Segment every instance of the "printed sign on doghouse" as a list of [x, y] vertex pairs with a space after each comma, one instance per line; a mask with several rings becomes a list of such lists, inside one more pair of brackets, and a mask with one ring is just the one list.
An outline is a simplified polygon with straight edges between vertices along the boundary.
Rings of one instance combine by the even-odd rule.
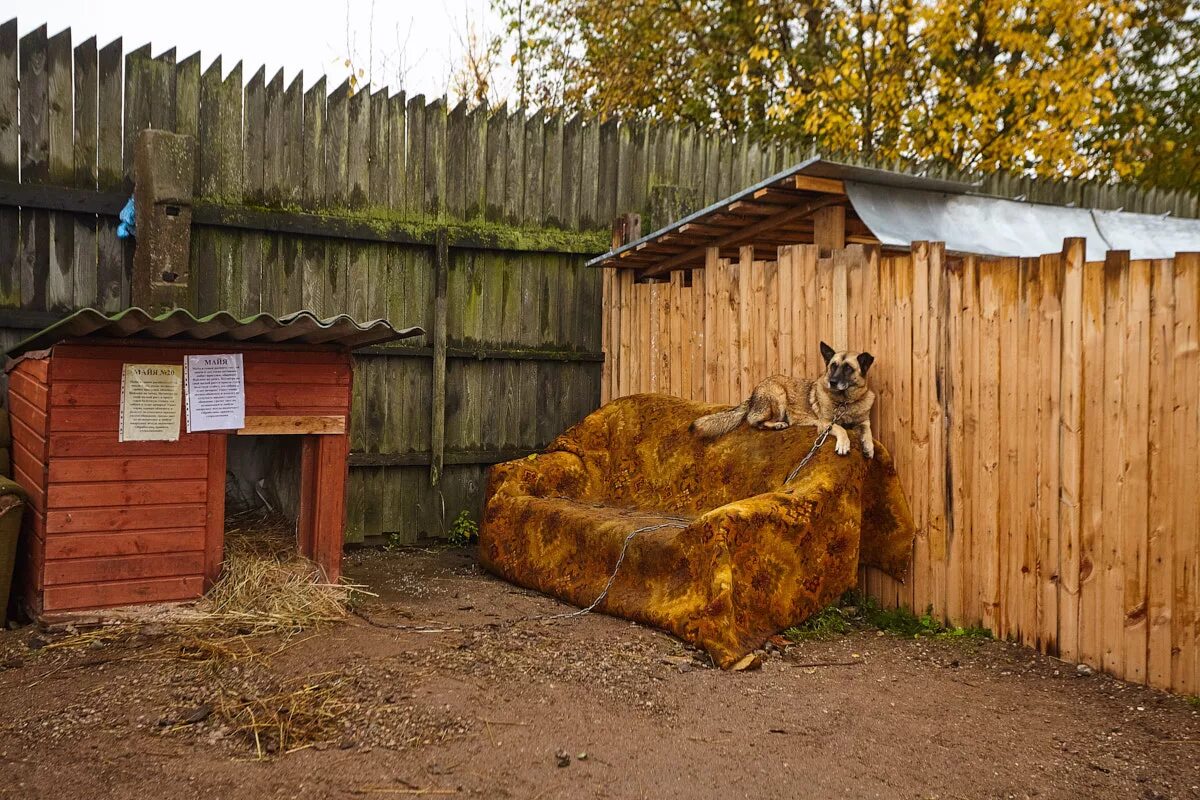
[[245, 392], [242, 354], [188, 355], [186, 361], [185, 387], [188, 432], [242, 429], [245, 425]]
[[179, 439], [182, 369], [179, 365], [145, 364], [124, 364], [122, 374], [119, 431], [119, 441], [175, 441]]

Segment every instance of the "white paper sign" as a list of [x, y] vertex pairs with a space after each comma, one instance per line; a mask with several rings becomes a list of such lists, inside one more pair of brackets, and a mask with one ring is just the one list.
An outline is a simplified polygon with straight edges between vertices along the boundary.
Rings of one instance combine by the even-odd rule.
[[179, 437], [181, 374], [180, 365], [124, 364], [122, 373], [118, 440], [122, 442], [139, 441], [176, 441]]
[[239, 429], [245, 426], [245, 397], [242, 354], [213, 355], [188, 355], [186, 361], [185, 384], [187, 427], [188, 432]]

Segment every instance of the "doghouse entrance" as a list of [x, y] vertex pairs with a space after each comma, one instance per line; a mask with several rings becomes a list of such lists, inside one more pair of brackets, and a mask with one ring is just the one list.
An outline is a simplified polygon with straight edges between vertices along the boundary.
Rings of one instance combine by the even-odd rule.
[[240, 517], [257, 514], [285, 520], [295, 533], [299, 516], [300, 494], [300, 472], [303, 437], [278, 435], [258, 436], [227, 436], [227, 454], [225, 500], [226, 517]]
[[224, 487], [222, 493], [209, 492], [211, 558], [205, 583], [210, 586], [220, 573], [220, 554], [225, 550], [225, 522], [237, 528], [230, 533], [244, 537], [255, 537], [255, 526], [261, 529], [264, 548], [283, 544], [316, 563], [330, 581], [340, 576], [346, 459], [346, 436], [342, 434], [279, 434], [275, 432], [261, 434], [214, 436], [210, 456], [223, 460]]
[[227, 557], [235, 551], [249, 552], [281, 558], [291, 557], [299, 552], [298, 524], [300, 497], [301, 436], [264, 435], [260, 436], [227, 436], [224, 548]]

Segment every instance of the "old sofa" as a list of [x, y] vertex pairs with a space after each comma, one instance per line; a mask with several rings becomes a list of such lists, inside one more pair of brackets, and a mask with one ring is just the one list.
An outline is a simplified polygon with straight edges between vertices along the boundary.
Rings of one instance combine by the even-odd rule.
[[873, 461], [856, 449], [848, 456], [836, 456], [832, 436], [790, 484], [785, 478], [809, 451], [817, 432], [810, 427], [771, 432], [742, 428], [709, 443], [688, 432], [691, 420], [718, 407], [661, 395], [647, 394], [615, 399], [555, 439], [544, 453], [492, 467], [480, 537], [480, 557], [485, 568], [514, 583], [546, 593], [582, 607], [590, 604], [604, 591], [628, 533], [644, 526], [670, 526], [636, 535], [599, 611], [663, 628], [707, 650], [726, 669], [773, 634], [801, 622], [855, 585], [860, 560], [903, 580], [913, 542], [913, 523], [888, 453], [877, 444]]

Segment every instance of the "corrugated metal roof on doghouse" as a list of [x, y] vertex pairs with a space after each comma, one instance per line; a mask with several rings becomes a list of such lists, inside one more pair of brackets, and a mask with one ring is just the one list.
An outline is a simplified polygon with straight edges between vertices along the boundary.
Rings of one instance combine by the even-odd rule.
[[384, 319], [360, 323], [345, 314], [321, 320], [313, 312], [304, 310], [278, 317], [265, 313], [239, 318], [225, 310], [198, 318], [183, 308], [155, 315], [135, 307], [111, 314], [88, 308], [80, 310], [14, 346], [7, 354], [13, 358], [30, 351], [45, 349], [65, 339], [92, 336], [167, 340], [180, 339], [258, 343], [328, 345], [355, 348], [423, 335], [425, 331], [419, 327], [397, 329]]

